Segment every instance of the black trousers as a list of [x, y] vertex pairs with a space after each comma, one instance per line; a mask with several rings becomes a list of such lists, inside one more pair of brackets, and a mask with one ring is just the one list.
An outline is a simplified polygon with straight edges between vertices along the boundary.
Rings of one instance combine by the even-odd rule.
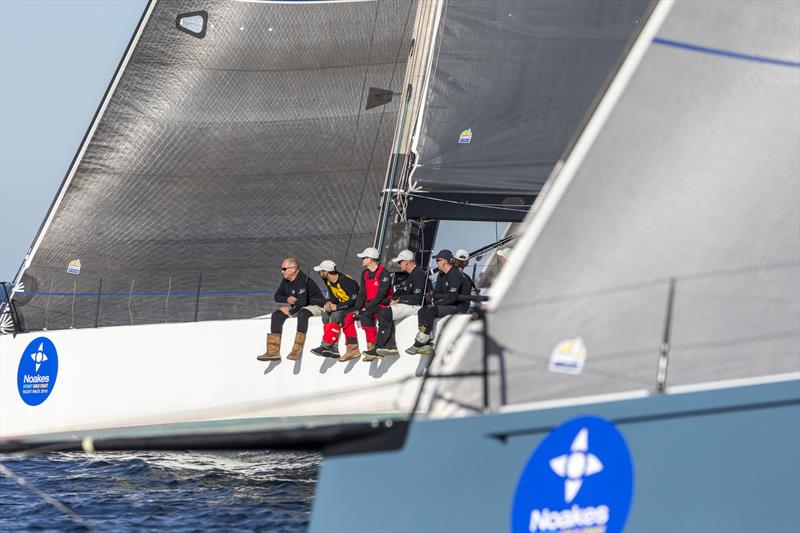
[[424, 328], [424, 333], [430, 334], [432, 330], [434, 321], [436, 318], [440, 318], [446, 316], [466, 312], [457, 306], [437, 305], [428, 305], [421, 308], [418, 312], [418, 323], [421, 329]]
[[376, 346], [381, 348], [390, 347], [396, 347], [395, 330], [392, 310], [391, 307], [386, 307], [379, 310], [378, 315], [378, 333]]
[[374, 312], [362, 312], [359, 316], [359, 321], [362, 326], [371, 327], [376, 325], [376, 318], [378, 314]]
[[[271, 316], [271, 332], [277, 334], [282, 333], [284, 322], [291, 316], [288, 316], [279, 309], [273, 312]], [[298, 318], [297, 331], [298, 332], [306, 333], [308, 329], [309, 318], [312, 316], [312, 312], [302, 307], [294, 316]]]

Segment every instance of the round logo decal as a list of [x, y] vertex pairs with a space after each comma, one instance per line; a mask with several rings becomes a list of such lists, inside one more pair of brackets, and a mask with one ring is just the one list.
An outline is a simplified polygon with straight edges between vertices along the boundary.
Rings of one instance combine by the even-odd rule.
[[631, 504], [633, 485], [633, 467], [628, 447], [621, 433], [607, 420], [596, 417], [582, 417], [568, 421], [554, 430], [542, 441], [529, 460], [518, 482], [512, 510], [512, 529], [513, 533], [560, 532], [619, 532], [623, 530]]
[[56, 349], [52, 341], [46, 337], [39, 337], [30, 342], [22, 354], [18, 368], [17, 382], [20, 396], [26, 404], [33, 406], [43, 403], [51, 393], [55, 384], [58, 371], [58, 357]]

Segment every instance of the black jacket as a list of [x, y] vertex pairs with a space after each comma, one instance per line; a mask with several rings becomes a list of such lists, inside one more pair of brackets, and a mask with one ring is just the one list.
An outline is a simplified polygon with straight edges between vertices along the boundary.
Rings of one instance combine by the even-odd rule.
[[458, 297], [462, 290], [465, 279], [463, 273], [455, 266], [447, 273], [439, 272], [433, 293], [434, 305], [448, 306], [457, 305], [466, 309], [468, 306], [467, 302], [458, 302]]
[[411, 305], [421, 305], [422, 303], [426, 287], [427, 277], [423, 271], [417, 265], [410, 273], [402, 272], [395, 273], [395, 281], [393, 291], [392, 299], [397, 300], [401, 303]]
[[359, 291], [359, 284], [351, 277], [340, 272], [336, 284], [326, 280], [325, 283], [328, 289], [328, 296], [327, 301], [335, 303], [337, 311], [351, 309], [354, 307]]
[[295, 314], [302, 308], [309, 305], [316, 305], [323, 306], [326, 300], [315, 281], [307, 277], [305, 273], [299, 271], [294, 281], [282, 280], [274, 296], [276, 302], [283, 303], [288, 303], [288, 296], [294, 296], [298, 299], [294, 304], [290, 306], [290, 313]]
[[472, 296], [480, 294], [479, 290], [470, 276], [462, 271], [462, 273], [465, 282], [462, 286], [458, 299], [459, 302], [465, 302], [469, 305]]

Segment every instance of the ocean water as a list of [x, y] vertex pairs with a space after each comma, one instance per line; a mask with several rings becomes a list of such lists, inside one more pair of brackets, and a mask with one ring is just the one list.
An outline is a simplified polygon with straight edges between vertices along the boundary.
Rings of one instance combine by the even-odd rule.
[[198, 531], [218, 530], [292, 532], [305, 531], [308, 527], [314, 490], [321, 456], [311, 453], [246, 452], [196, 452], [174, 453], [141, 452], [137, 453], [108, 453], [89, 455], [81, 453], [60, 453], [20, 458], [0, 458], [4, 466], [29, 485], [60, 501], [80, 518], [72, 517], [24, 486], [0, 473], [0, 531], [29, 530], [47, 531], [86, 530], [81, 523], [101, 531], [141, 531], [145, 530]]

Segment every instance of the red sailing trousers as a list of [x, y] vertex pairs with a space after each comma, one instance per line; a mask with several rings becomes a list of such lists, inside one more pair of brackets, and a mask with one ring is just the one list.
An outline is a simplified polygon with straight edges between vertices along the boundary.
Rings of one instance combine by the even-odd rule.
[[[360, 313], [359, 320], [365, 333], [366, 339], [368, 343], [376, 344], [377, 338], [377, 313]], [[357, 335], [355, 326], [354, 313], [352, 312], [347, 314], [343, 322], [343, 328], [348, 344], [357, 342]]]
[[341, 328], [339, 324], [332, 321], [323, 326], [323, 335], [322, 339], [324, 343], [333, 345], [337, 343], [338, 341], [341, 330]]
[[[323, 342], [329, 344], [337, 344], [341, 331], [343, 330], [347, 339], [348, 344], [353, 344], [357, 342], [357, 335], [355, 326], [354, 313], [352, 312], [346, 315], [343, 321], [343, 326], [331, 321], [323, 326]], [[360, 318], [366, 337], [368, 343], [376, 343], [377, 337], [377, 328], [376, 326], [377, 314], [368, 315], [362, 314]]]
[[[370, 273], [368, 269], [363, 270], [361, 277], [361, 286], [364, 291], [365, 302], [369, 302], [378, 296], [380, 289], [381, 282], [383, 282], [385, 288], [389, 281], [388, 275], [384, 275], [384, 266], [380, 264], [374, 273]], [[374, 311], [367, 313], [360, 312], [359, 320], [365, 333], [367, 343], [374, 344], [377, 342], [377, 314], [378, 310], [373, 307]], [[355, 325], [354, 312], [350, 312], [344, 317], [342, 330], [344, 331], [348, 344], [357, 343], [357, 335]], [[390, 285], [382, 297], [387, 299], [391, 298], [392, 290]], [[381, 304], [379, 308], [386, 307]]]

